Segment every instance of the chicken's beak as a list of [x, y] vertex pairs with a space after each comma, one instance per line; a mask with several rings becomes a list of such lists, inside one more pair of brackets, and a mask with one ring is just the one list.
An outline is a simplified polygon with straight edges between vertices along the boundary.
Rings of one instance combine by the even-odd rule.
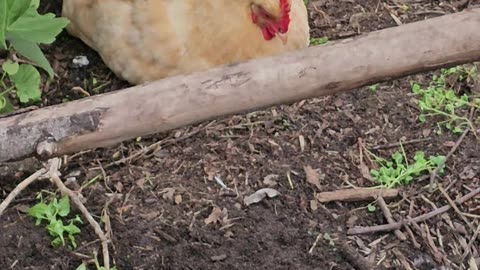
[[285, 46], [286, 42], [287, 44], [288, 38], [287, 34], [283, 33], [277, 32], [277, 34], [276, 34], [279, 39], [280, 39]]

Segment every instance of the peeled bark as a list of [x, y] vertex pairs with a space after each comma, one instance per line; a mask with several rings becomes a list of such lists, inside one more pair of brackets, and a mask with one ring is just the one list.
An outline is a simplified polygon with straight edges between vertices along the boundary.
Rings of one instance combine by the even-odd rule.
[[374, 32], [358, 37], [340, 41], [327, 45], [308, 48], [279, 56], [259, 59], [212, 69], [207, 71], [172, 77], [151, 83], [49, 107], [0, 119], [0, 161], [18, 159], [36, 154], [43, 159], [93, 148], [110, 146], [128, 139], [169, 130], [210, 119], [264, 108], [280, 104], [287, 104], [309, 98], [328, 95], [433, 69], [480, 60], [480, 9], [471, 10]]

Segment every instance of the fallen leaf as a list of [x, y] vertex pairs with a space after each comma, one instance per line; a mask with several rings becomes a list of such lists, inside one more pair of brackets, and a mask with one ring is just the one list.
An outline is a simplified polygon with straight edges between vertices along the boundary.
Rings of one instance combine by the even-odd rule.
[[432, 130], [430, 129], [424, 129], [422, 130], [422, 134], [424, 137], [428, 137], [431, 133]]
[[244, 204], [248, 206], [249, 205], [260, 202], [261, 201], [267, 196], [270, 198], [276, 197], [277, 196], [281, 194], [276, 190], [271, 188], [263, 188], [248, 196], [244, 197]]
[[358, 217], [355, 215], [353, 215], [349, 217], [346, 223], [349, 228], [353, 227], [356, 223], [358, 221]]
[[152, 212], [139, 214], [139, 216], [149, 221], [151, 221], [157, 217], [160, 216], [160, 212], [158, 211], [154, 211]]
[[116, 190], [120, 193], [122, 193], [123, 188], [123, 184], [121, 182], [117, 182], [114, 186]]
[[464, 180], [467, 179], [472, 179], [477, 175], [478, 174], [476, 173], [480, 171], [480, 167], [476, 166], [472, 166], [472, 164], [469, 164], [463, 169], [459, 176], [460, 176], [460, 178]]
[[315, 185], [319, 190], [322, 190], [322, 188], [320, 184], [320, 176], [312, 167], [308, 166], [304, 166], [304, 170], [306, 175], [306, 179], [308, 183]]
[[337, 107], [342, 107], [344, 103], [344, 100], [339, 98], [338, 98], [334, 101], [334, 105]]
[[359, 168], [360, 174], [361, 172], [362, 177], [372, 182], [374, 182], [375, 181], [371, 175], [370, 170], [366, 164], [365, 164], [363, 160], [360, 160]]
[[176, 195], [174, 200], [177, 205], [181, 203], [182, 203], [182, 197], [179, 193], [178, 195]]
[[266, 176], [265, 175], [263, 183], [268, 186], [272, 187], [277, 185], [278, 184], [277, 181], [274, 180], [280, 176], [275, 174], [274, 174], [270, 174]]
[[456, 144], [456, 142], [452, 141], [447, 141], [443, 143], [442, 146], [447, 147], [454, 147]]
[[166, 188], [162, 190], [161, 193], [163, 193], [163, 199], [170, 200], [170, 201], [174, 201], [174, 198], [175, 188]]
[[138, 187], [143, 190], [144, 189], [145, 179], [146, 178], [141, 178], [135, 182]]
[[220, 208], [215, 206], [212, 210], [211, 214], [204, 220], [205, 224], [217, 223], [218, 222], [221, 220], [221, 217], [223, 213], [221, 209]]

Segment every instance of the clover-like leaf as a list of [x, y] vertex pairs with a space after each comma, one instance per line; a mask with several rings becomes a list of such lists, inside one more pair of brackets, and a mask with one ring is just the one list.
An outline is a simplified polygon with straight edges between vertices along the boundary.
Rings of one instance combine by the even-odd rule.
[[4, 72], [5, 72], [9, 75], [14, 75], [18, 72], [19, 68], [19, 66], [18, 62], [10, 61], [12, 60], [7, 60], [2, 64], [2, 68]]

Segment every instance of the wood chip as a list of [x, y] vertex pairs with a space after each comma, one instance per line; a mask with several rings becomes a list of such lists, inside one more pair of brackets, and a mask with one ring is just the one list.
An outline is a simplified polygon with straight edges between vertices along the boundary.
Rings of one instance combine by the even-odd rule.
[[307, 182], [311, 184], [316, 186], [319, 189], [317, 190], [322, 190], [322, 188], [320, 182], [320, 176], [312, 167], [308, 166], [304, 166], [304, 171], [306, 175], [306, 178]]

